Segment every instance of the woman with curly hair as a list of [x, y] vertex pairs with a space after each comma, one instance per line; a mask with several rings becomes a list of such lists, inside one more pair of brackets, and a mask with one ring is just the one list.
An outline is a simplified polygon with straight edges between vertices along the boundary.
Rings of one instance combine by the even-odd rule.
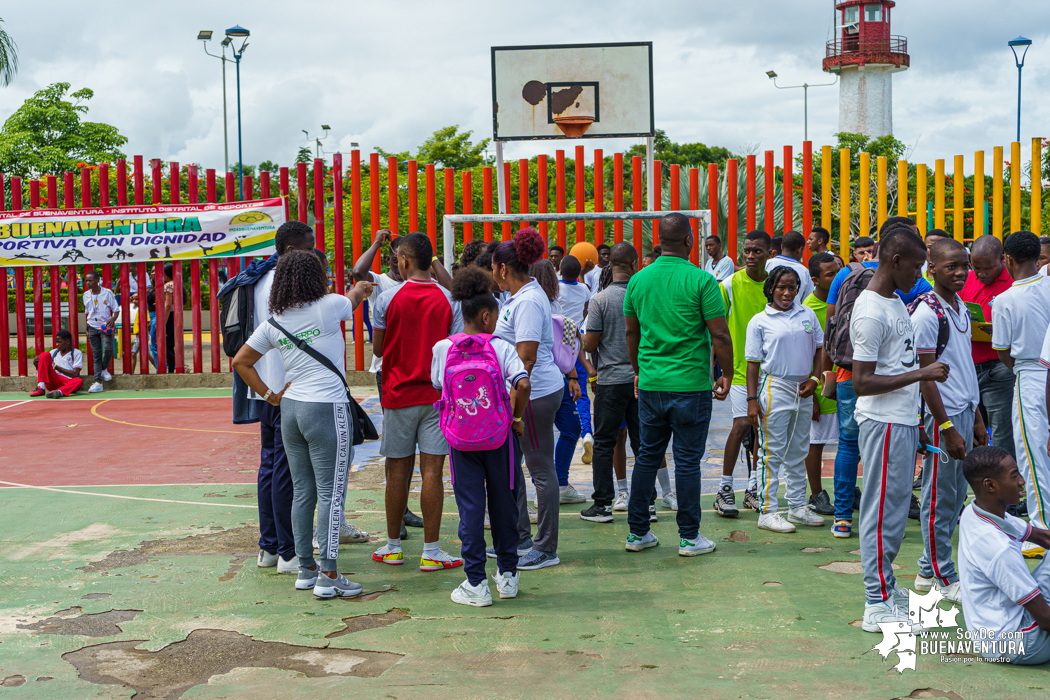
[[[272, 321], [259, 326], [236, 355], [232, 364], [247, 385], [267, 402], [281, 408], [281, 429], [294, 489], [292, 527], [300, 570], [294, 587], [298, 590], [312, 589], [318, 598], [347, 597], [361, 594], [362, 586], [346, 579], [336, 569], [346, 482], [353, 456], [351, 415], [343, 382], [338, 376], [296, 346], [274, 322], [330, 360], [342, 372], [345, 364], [345, 341], [339, 322], [352, 320], [354, 309], [373, 291], [371, 282], [360, 282], [345, 296], [328, 293], [328, 276], [313, 251], [290, 250], [277, 261], [269, 302]], [[254, 366], [270, 349], [278, 349], [284, 365], [286, 384], [282, 387], [268, 387]], [[314, 560], [312, 538], [315, 505], [318, 512], [317, 540], [320, 560]]]
[[[513, 344], [530, 377], [531, 397], [524, 415], [524, 438], [522, 446], [525, 462], [535, 486], [538, 517], [536, 537], [533, 541], [524, 488], [518, 495], [519, 570], [532, 570], [560, 564], [557, 554], [560, 496], [554, 458], [554, 421], [563, 396], [563, 377], [553, 358], [554, 341], [551, 304], [547, 294], [537, 281], [529, 275], [529, 268], [540, 260], [545, 250], [545, 241], [533, 227], [519, 230], [513, 240], [502, 242], [492, 255], [493, 277], [501, 290], [511, 294], [501, 309], [495, 331], [497, 336]], [[575, 393], [580, 392], [575, 370], [571, 372], [569, 383]]]
[[[791, 267], [781, 266], [770, 270], [763, 289], [769, 304], [747, 324], [745, 347], [748, 419], [759, 435], [757, 478], [757, 494], [761, 512], [757, 527], [776, 532], [795, 532], [795, 525], [822, 526], [826, 520], [814, 512], [805, 497], [806, 475], [805, 462], [808, 446], [813, 396], [818, 383], [819, 351], [823, 343], [823, 331], [814, 311], [796, 301], [802, 282], [799, 274]], [[778, 510], [777, 492], [780, 478], [784, 480], [789, 508], [786, 520]]]

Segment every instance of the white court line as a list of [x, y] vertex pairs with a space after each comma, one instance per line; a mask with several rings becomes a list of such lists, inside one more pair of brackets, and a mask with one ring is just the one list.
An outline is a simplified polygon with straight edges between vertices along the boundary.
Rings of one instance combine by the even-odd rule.
[[31, 402], [31, 400], [26, 400], [6, 406], [0, 407], [0, 410], [7, 410], [5, 409], [16, 407]]
[[28, 485], [5, 481], [0, 481], [0, 484], [16, 487], [27, 488], [69, 494], [85, 495], [130, 500], [156, 502], [221, 507], [228, 507], [257, 509], [256, 505], [248, 505], [221, 503], [213, 503], [177, 500], [153, 498], [137, 497], [81, 491], [71, 491], [58, 488]]

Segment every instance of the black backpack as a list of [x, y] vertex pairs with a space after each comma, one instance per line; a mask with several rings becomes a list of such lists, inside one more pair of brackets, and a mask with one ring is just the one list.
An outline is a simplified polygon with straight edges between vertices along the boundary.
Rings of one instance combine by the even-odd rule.
[[856, 300], [869, 283], [874, 274], [874, 269], [862, 266], [855, 267], [851, 266], [851, 271], [843, 281], [838, 294], [834, 318], [828, 318], [824, 344], [825, 351], [834, 364], [845, 369], [852, 369], [853, 349], [849, 334], [851, 316]]
[[229, 285], [219, 293], [220, 311], [219, 317], [223, 351], [228, 357], [233, 358], [254, 331], [254, 285]]

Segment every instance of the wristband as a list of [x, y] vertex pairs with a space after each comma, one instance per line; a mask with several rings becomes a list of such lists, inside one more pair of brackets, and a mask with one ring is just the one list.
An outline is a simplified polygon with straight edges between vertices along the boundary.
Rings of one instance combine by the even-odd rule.
[[950, 419], [945, 422], [939, 425], [939, 430], [944, 431], [955, 426]]
[[748, 396], [747, 399], [748, 402], [755, 400], [755, 401], [759, 400], [759, 397], [757, 396]]
[[518, 423], [522, 422], [522, 417], [513, 417], [513, 421], [516, 423]]
[[817, 377], [812, 375], [808, 378], [818, 383], [819, 384], [820, 383], [820, 379]]
[[262, 398], [262, 400], [266, 401], [273, 394], [272, 390], [268, 389], [266, 393]]

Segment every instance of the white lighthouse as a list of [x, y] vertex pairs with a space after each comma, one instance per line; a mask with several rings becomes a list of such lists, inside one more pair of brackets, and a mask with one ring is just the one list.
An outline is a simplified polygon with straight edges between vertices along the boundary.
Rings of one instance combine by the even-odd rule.
[[827, 42], [823, 71], [838, 74], [840, 79], [839, 132], [863, 133], [871, 138], [892, 134], [892, 73], [908, 69], [910, 63], [906, 37], [891, 34], [891, 10], [896, 4], [891, 0], [873, 2], [862, 0], [846, 0], [836, 4], [837, 38]]

